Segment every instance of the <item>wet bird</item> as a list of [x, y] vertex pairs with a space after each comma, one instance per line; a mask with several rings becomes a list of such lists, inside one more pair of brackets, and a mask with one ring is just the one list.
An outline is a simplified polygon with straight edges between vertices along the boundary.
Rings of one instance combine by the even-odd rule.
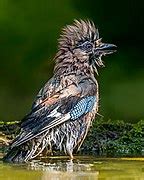
[[55, 61], [54, 75], [39, 92], [34, 102], [30, 113], [25, 117], [21, 123], [21, 131], [11, 144], [8, 153], [4, 156], [4, 161], [11, 162], [26, 162], [40, 155], [46, 150], [53, 151], [53, 149], [64, 152], [73, 160], [73, 152], [79, 150], [97, 113], [99, 100], [99, 93], [98, 84], [95, 76], [97, 73], [97, 67], [104, 66], [101, 56], [115, 52], [116, 46], [112, 44], [103, 43], [101, 38], [99, 37], [99, 33], [93, 22], [88, 20], [75, 20], [72, 25], [67, 25], [63, 30], [59, 42], [58, 51], [54, 59]]

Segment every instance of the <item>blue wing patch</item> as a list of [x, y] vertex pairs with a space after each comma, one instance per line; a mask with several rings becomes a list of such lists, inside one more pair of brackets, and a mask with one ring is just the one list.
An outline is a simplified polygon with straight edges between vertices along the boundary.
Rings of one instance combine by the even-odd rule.
[[93, 107], [96, 100], [96, 97], [94, 96], [89, 96], [87, 97], [86, 97], [82, 99], [71, 109], [70, 114], [72, 120], [74, 120], [78, 118], [84, 114], [85, 114], [91, 111]]

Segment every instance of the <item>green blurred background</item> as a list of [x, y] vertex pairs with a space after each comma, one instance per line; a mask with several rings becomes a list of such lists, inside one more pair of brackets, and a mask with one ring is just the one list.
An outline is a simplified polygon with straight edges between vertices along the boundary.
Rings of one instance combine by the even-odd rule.
[[52, 75], [54, 65], [53, 58], [57, 50], [57, 42], [61, 29], [64, 25], [72, 23], [73, 19], [86, 18], [93, 20], [99, 29], [101, 37], [103, 37], [103, 41], [116, 44], [118, 47], [118, 52], [110, 56], [103, 58], [105, 62], [106, 67], [98, 70], [100, 75], [98, 78], [100, 86], [100, 112], [106, 120], [110, 118], [113, 119], [122, 119], [126, 121], [135, 122], [144, 117], [144, 62], [143, 58], [144, 26], [143, 22], [144, 18], [143, 13], [144, 4], [143, 1], [125, 0], [117, 1], [113, 0], [109, 1], [103, 0], [59, 0], [39, 0], [1, 0], [0, 3], [0, 120], [8, 121], [15, 120], [20, 120], [29, 110], [37, 92]]

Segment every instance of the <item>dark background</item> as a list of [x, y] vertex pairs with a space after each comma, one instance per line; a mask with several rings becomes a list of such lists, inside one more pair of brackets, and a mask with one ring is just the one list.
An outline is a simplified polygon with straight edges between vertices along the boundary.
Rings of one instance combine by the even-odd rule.
[[144, 5], [143, 1], [135, 1], [133, 0], [129, 1], [123, 0], [119, 1], [113, 0], [109, 1], [103, 0], [56, 0], [40, 0], [1, 0], [0, 3], [0, 120], [8, 121], [13, 120], [19, 120], [29, 111], [35, 96], [39, 90], [52, 75], [53, 66], [54, 66], [53, 58], [57, 50], [57, 42], [61, 29], [64, 25], [73, 23], [73, 19], [86, 18], [92, 19], [99, 29], [100, 34], [104, 42], [115, 43], [118, 47], [118, 52], [102, 59], [105, 61], [106, 68], [99, 69], [99, 75], [98, 79], [100, 86], [100, 112], [106, 120], [110, 118], [113, 119], [122, 119], [126, 121], [135, 122], [144, 118], [144, 64], [143, 51], [144, 35], [144, 18], [143, 13], [144, 9]]

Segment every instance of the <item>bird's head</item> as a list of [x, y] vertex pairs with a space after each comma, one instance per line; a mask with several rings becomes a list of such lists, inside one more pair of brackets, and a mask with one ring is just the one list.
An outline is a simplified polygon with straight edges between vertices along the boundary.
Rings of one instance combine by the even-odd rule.
[[67, 25], [63, 30], [61, 36], [59, 40], [59, 48], [60, 52], [64, 54], [67, 53], [70, 55], [70, 54], [76, 59], [82, 62], [85, 62], [90, 64], [97, 72], [96, 66], [102, 66], [104, 65], [102, 59], [100, 58], [104, 55], [110, 54], [116, 51], [116, 46], [113, 44], [103, 43], [101, 37], [100, 39], [98, 30], [92, 21], [86, 20], [87, 21], [81, 20], [79, 21], [75, 20], [73, 25]]

